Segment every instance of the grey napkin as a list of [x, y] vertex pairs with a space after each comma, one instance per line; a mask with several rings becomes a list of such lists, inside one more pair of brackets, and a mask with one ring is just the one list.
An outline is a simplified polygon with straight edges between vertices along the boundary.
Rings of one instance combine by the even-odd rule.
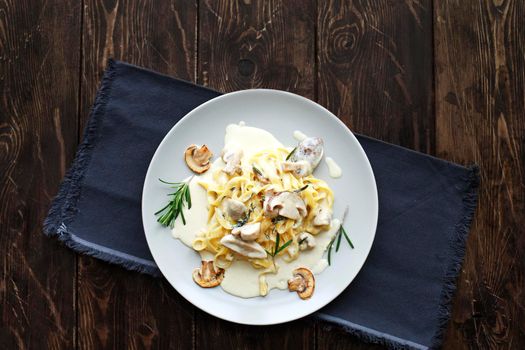
[[[374, 245], [362, 270], [348, 288], [334, 301], [314, 315], [370, 342], [383, 344], [393, 348], [423, 349], [440, 345], [444, 328], [449, 318], [449, 306], [464, 253], [465, 241], [476, 205], [478, 180], [477, 167], [467, 168], [363, 136], [357, 136], [373, 167], [379, 194], [379, 221]], [[82, 143], [53, 203], [44, 225], [45, 234], [57, 237], [72, 249], [133, 270], [159, 276], [144, 236], [141, 219], [141, 191], [149, 162], [158, 145], [170, 128], [190, 110], [221, 93], [121, 62], [110, 61], [95, 101]]]

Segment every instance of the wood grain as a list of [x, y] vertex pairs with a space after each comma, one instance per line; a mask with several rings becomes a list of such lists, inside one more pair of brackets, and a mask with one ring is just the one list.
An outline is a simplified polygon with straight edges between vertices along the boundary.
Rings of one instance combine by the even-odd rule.
[[3, 256], [0, 285], [0, 343], [2, 348], [179, 348], [246, 348], [378, 349], [340, 331], [328, 331], [304, 321], [269, 327], [247, 327], [221, 321], [193, 308], [162, 279], [154, 279], [74, 253], [41, 234], [41, 224], [62, 177], [73, 157], [108, 57], [114, 57], [225, 91], [262, 87], [287, 90], [318, 100], [356, 131], [464, 164], [479, 163], [482, 181], [478, 211], [468, 243], [467, 252], [444, 349], [525, 348], [525, 175], [525, 86], [525, 2], [518, 0], [386, 0], [321, 1], [101, 0], [0, 0], [0, 229], [0, 252]]
[[[124, 270], [82, 255], [79, 260], [79, 298], [78, 330], [79, 348], [111, 348], [115, 349], [170, 348], [187, 349], [193, 346], [194, 308], [187, 302], [163, 279], [157, 279]], [[86, 0], [83, 13], [84, 18], [83, 43], [83, 63], [81, 93], [80, 125], [85, 125], [90, 107], [93, 102], [102, 72], [106, 65], [107, 59], [111, 57], [146, 67], [187, 80], [195, 80], [195, 50], [197, 11], [196, 3], [189, 1], [130, 1], [116, 0], [112, 1]]]
[[525, 59], [523, 49], [525, 42], [525, 3], [521, 1], [498, 1], [484, 0], [465, 2], [447, 0], [435, 3], [436, 104], [437, 155], [466, 165], [474, 161], [480, 165], [481, 184], [478, 211], [469, 237], [466, 260], [459, 281], [459, 289], [454, 307], [453, 318], [446, 344], [448, 349], [483, 348], [516, 349], [525, 347], [525, 230], [525, 168], [525, 121], [523, 114], [525, 107]]
[[226, 92], [250, 88], [269, 88], [286, 90], [308, 97], [313, 97], [315, 78], [314, 74], [315, 58], [315, 7], [313, 1], [283, 1], [279, 0], [265, 1], [214, 1], [204, 0], [200, 2], [199, 75], [199, 83]]
[[[203, 84], [225, 92], [256, 87], [282, 89], [313, 98], [315, 93], [314, 85], [315, 81], [314, 69], [315, 63], [315, 7], [313, 1], [201, 1], [199, 5], [199, 82]], [[315, 336], [314, 326], [306, 321], [299, 321], [279, 326], [265, 327], [253, 327], [237, 325], [219, 320], [202, 312], [197, 312], [196, 345], [198, 349], [270, 349], [275, 348], [298, 349], [314, 349]]]
[[[318, 1], [317, 29], [318, 101], [344, 121], [353, 131], [432, 154], [434, 150], [432, 36], [432, 6], [430, 1], [334, 1]], [[317, 327], [318, 349], [381, 348], [365, 344], [356, 338], [344, 333]]]
[[318, 29], [317, 43], [318, 79], [318, 102], [338, 116], [354, 131], [424, 152], [433, 153], [434, 147], [432, 40], [432, 6], [430, 0], [382, 1], [334, 1], [319, 1], [317, 25]]
[[75, 255], [56, 241], [42, 235], [42, 224], [52, 198], [56, 193], [61, 179], [74, 154], [77, 130], [76, 114], [78, 103], [78, 93], [80, 10], [78, 2], [49, 0], [44, 4], [33, 1], [13, 0], [0, 2], [0, 236], [1, 268], [0, 293], [0, 343], [4, 349], [48, 348], [53, 349], [72, 347], [75, 343]]

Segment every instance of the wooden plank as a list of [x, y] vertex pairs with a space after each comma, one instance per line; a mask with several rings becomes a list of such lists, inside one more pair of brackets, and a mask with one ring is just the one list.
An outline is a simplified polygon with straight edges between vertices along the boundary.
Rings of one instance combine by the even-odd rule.
[[[79, 264], [79, 327], [78, 332], [79, 346], [83, 348], [114, 348], [118, 349], [137, 348], [168, 348], [189, 349], [193, 347], [194, 308], [187, 302], [163, 279], [157, 279], [131, 272], [82, 255]], [[82, 93], [81, 104], [81, 125], [85, 124], [104, 68], [109, 57], [127, 61], [187, 80], [195, 80], [195, 50], [197, 11], [196, 3], [184, 0], [160, 1], [110, 1], [86, 0], [84, 9]]]
[[[432, 6], [430, 0], [416, 1], [393, 1], [367, 2], [330, 0], [318, 2], [317, 34], [318, 101], [342, 119], [353, 131], [428, 153], [434, 153], [433, 83], [432, 48]], [[340, 332], [326, 331], [320, 326], [317, 331], [318, 349], [329, 349], [370, 348], [356, 338]]]
[[523, 114], [525, 107], [525, 58], [522, 50], [525, 45], [525, 3], [519, 0], [503, 1], [482, 0], [476, 1], [445, 1], [435, 1], [436, 108], [437, 152], [439, 156], [464, 164], [475, 162], [480, 165], [481, 184], [478, 210], [468, 242], [467, 255], [461, 274], [446, 346], [451, 349], [472, 348], [525, 348], [525, 306], [524, 301], [525, 257], [525, 176], [525, 125]]
[[200, 2], [199, 45], [199, 83], [224, 92], [253, 88], [269, 88], [285, 90], [309, 97], [314, 96], [315, 36], [315, 6], [311, 0], [289, 2], [280, 0], [268, 1], [212, 1], [206, 0]]
[[[201, 1], [199, 5], [199, 82], [224, 92], [256, 87], [286, 90], [312, 98], [314, 97], [315, 6], [313, 1]], [[274, 348], [299, 349], [314, 348], [314, 326], [304, 321], [300, 321], [278, 326], [266, 327], [248, 327], [225, 322], [198, 311], [196, 334], [197, 348], [214, 349], [270, 349]]]
[[432, 8], [430, 0], [415, 1], [411, 0], [400, 1], [358, 2], [332, 0], [319, 2], [317, 25], [318, 29], [318, 102], [326, 107], [338, 116], [354, 131], [428, 153], [434, 153], [434, 144], [432, 41]]
[[50, 0], [45, 3], [25, 0], [0, 2], [0, 129], [0, 251], [2, 255], [0, 289], [0, 343], [4, 349], [48, 348], [53, 349], [74, 347], [75, 341], [75, 255], [56, 240], [45, 237], [42, 233], [42, 223], [67, 167], [73, 158], [77, 132], [78, 84], [80, 37], [80, 7], [78, 1], [66, 1]]

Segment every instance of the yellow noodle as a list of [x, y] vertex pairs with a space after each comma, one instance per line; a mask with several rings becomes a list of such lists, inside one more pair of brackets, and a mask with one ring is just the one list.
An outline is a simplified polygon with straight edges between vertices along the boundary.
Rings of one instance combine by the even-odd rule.
[[[283, 256], [286, 261], [296, 260], [300, 254], [298, 243], [298, 235], [305, 231], [316, 234], [328, 228], [313, 226], [313, 220], [320, 205], [326, 206], [331, 210], [333, 203], [333, 192], [324, 181], [316, 178], [312, 175], [302, 178], [297, 178], [291, 173], [282, 171], [281, 165], [290, 151], [284, 148], [280, 148], [262, 151], [256, 154], [250, 159], [248, 164], [242, 164], [243, 173], [229, 176], [220, 170], [214, 171], [209, 182], [203, 181], [198, 183], [206, 190], [209, 206], [207, 230], [193, 242], [193, 248], [200, 251], [205, 250], [215, 254], [214, 262], [217, 267], [228, 268], [234, 260], [239, 257], [227, 248], [221, 245], [220, 241], [237, 223], [232, 221], [224, 215], [221, 205], [224, 198], [231, 198], [242, 202], [250, 209], [249, 223], [261, 222], [261, 233], [256, 241], [268, 252], [273, 253], [275, 249], [276, 234], [280, 235], [280, 247], [291, 240], [290, 244], [278, 254]], [[301, 189], [300, 195], [308, 208], [308, 215], [300, 221], [285, 219], [275, 221], [265, 216], [262, 206], [263, 196], [269, 188], [275, 191], [293, 191]], [[263, 271], [261, 275], [276, 271], [272, 256], [268, 255], [265, 259], [247, 259], [253, 267]], [[260, 174], [256, 173], [253, 167], [258, 169], [267, 180], [259, 180]], [[261, 294], [266, 293], [264, 283], [260, 282]]]

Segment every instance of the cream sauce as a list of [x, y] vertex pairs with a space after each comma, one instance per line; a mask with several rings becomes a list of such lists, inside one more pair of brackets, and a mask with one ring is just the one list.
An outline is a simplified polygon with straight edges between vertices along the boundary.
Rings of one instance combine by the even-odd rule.
[[337, 178], [341, 177], [342, 173], [342, 171], [338, 164], [330, 157], [326, 157], [325, 160], [328, 166], [330, 176], [333, 178]]
[[307, 138], [308, 136], [301, 132], [302, 131], [296, 130], [293, 133], [293, 137], [298, 141], [300, 142]]
[[[262, 283], [266, 282], [268, 291], [275, 288], [280, 289], [288, 289], [287, 281], [293, 277], [293, 270], [299, 267], [307, 267], [315, 274], [321, 273], [328, 265], [327, 259], [322, 258], [330, 242], [336, 233], [340, 226], [340, 221], [334, 218], [330, 229], [315, 236], [316, 245], [312, 250], [301, 251], [297, 259], [288, 263], [281, 257], [277, 257], [275, 261], [277, 268], [277, 273], [269, 273], [265, 274]], [[248, 262], [236, 260], [226, 271], [221, 286], [227, 293], [246, 298], [260, 296], [259, 275]]]
[[[235, 260], [230, 267], [226, 269], [224, 279], [221, 284], [222, 288], [230, 294], [245, 298], [260, 296], [260, 283], [266, 283], [268, 291], [274, 288], [287, 289], [287, 281], [293, 276], [293, 270], [300, 266], [310, 268], [315, 275], [321, 273], [328, 265], [327, 260], [322, 257], [331, 240], [339, 228], [340, 224], [339, 220], [334, 219], [330, 229], [315, 236], [316, 245], [313, 249], [301, 252], [296, 260], [287, 263], [281, 256], [276, 258], [277, 273], [267, 273], [260, 279], [260, 272], [252, 267], [248, 261]], [[172, 233], [173, 237], [179, 239], [190, 248], [197, 235], [205, 230], [209, 209], [206, 192], [198, 183], [202, 181], [209, 181], [213, 173], [225, 165], [221, 158], [217, 158], [212, 164], [209, 170], [202, 175], [194, 176], [190, 182], [190, 191], [192, 202], [192, 209], [184, 208], [183, 212], [186, 220], [185, 226], [180, 219], [176, 220]], [[249, 127], [241, 123], [229, 125], [226, 129], [225, 142], [225, 148], [236, 147], [243, 149], [243, 156], [241, 162], [243, 170], [250, 170], [252, 165], [249, 161], [253, 155], [265, 149], [284, 147], [270, 132], [254, 127]], [[278, 176], [269, 164], [258, 164], [266, 177]], [[199, 252], [202, 260], [213, 260], [213, 254], [206, 252]], [[299, 131], [295, 131], [293, 137], [307, 137]]]

